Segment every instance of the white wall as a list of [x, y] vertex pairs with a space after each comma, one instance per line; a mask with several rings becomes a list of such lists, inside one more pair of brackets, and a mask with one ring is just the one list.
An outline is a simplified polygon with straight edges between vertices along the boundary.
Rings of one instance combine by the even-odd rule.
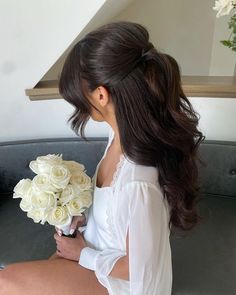
[[[212, 8], [214, 1], [210, 0], [199, 1], [193, 0], [144, 0], [135, 0], [124, 10], [110, 19], [115, 21], [122, 20], [134, 21], [145, 25], [150, 33], [150, 37], [154, 45], [159, 49], [174, 56], [181, 67], [182, 75], [204, 75], [208, 76], [210, 74], [211, 60], [213, 54], [212, 50], [218, 50], [218, 47], [222, 46], [217, 44], [217, 39], [216, 34], [220, 31], [223, 35], [223, 30], [227, 25], [219, 21], [217, 22], [218, 26], [215, 29], [216, 13]], [[55, 63], [55, 64], [44, 77], [45, 80], [50, 79], [56, 79], [59, 72], [63, 64], [66, 54]], [[216, 54], [212, 66], [215, 64], [215, 59], [226, 59], [229, 63], [233, 61], [227, 56], [231, 56], [231, 53], [224, 52], [220, 51], [221, 55]], [[233, 72], [225, 66], [225, 75], [232, 75]], [[221, 75], [220, 68], [218, 71], [214, 71], [214, 75]], [[79, 40], [80, 36], [76, 39]]]
[[51, 0], [32, 1], [28, 0], [17, 1], [11, 0], [0, 1], [0, 34], [1, 38], [0, 55], [0, 141], [46, 137], [65, 136], [73, 135], [65, 121], [73, 109], [63, 100], [32, 102], [25, 95], [24, 90], [35, 85], [78, 35], [85, 26], [104, 3], [104, 0], [91, 0], [87, 1], [69, 0], [65, 1]]
[[207, 97], [209, 98], [201, 97], [189, 97], [189, 99], [192, 104], [194, 108], [200, 115], [199, 129], [203, 132], [207, 139], [222, 140], [236, 141], [236, 134], [235, 130], [236, 122], [236, 98], [217, 98]]
[[45, 74], [41, 79], [41, 81], [46, 80], [57, 80], [58, 78], [58, 74], [60, 73], [67, 55], [76, 43], [88, 33], [92, 30], [114, 19], [116, 15], [122, 13], [120, 12], [125, 11], [128, 6], [133, 2], [135, 2], [135, 0], [107, 0], [102, 7], [90, 21], [86, 26], [73, 41], [70, 45], [63, 53], [58, 60], [55, 60], [55, 62], [52, 67], [48, 69], [48, 70]]
[[181, 66], [183, 75], [208, 75], [211, 56], [215, 17], [209, 5], [214, 1], [210, 0], [199, 1], [193, 0], [145, 0], [145, 6], [143, 0], [137, 0], [114, 19], [119, 20], [127, 19], [128, 20], [138, 22], [146, 26], [150, 33], [151, 40], [156, 47], [165, 52], [174, 56]]

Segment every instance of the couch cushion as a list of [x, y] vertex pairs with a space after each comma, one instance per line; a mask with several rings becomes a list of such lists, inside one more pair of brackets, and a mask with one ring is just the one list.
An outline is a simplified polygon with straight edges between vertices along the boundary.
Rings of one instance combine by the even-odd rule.
[[17, 262], [41, 259], [45, 259], [51, 255], [56, 251], [56, 245], [53, 236], [55, 230], [53, 226], [49, 225], [43, 225], [36, 223], [31, 219], [27, 217], [27, 213], [22, 211], [19, 206], [20, 200], [22, 199], [13, 199], [11, 193], [8, 196], [4, 195], [4, 199], [0, 194], [1, 203], [0, 204], [0, 234], [1, 240], [0, 263], [0, 267], [3, 267], [8, 264], [13, 262]]
[[205, 194], [198, 204], [199, 213], [204, 219], [202, 223], [197, 226], [194, 230], [185, 237], [171, 236], [172, 259], [173, 265], [173, 295], [197, 295], [201, 294], [211, 295], [220, 294], [229, 295], [236, 294], [235, 273], [236, 275], [236, 198], [210, 195]]
[[0, 206], [8, 200], [10, 196], [11, 198], [12, 194], [12, 193], [0, 193]]

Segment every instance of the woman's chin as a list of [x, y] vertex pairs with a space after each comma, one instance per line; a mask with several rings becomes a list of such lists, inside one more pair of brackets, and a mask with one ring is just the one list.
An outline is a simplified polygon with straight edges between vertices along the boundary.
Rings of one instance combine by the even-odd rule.
[[91, 116], [92, 120], [96, 121], [97, 122], [104, 122], [105, 121], [104, 118], [100, 118]]

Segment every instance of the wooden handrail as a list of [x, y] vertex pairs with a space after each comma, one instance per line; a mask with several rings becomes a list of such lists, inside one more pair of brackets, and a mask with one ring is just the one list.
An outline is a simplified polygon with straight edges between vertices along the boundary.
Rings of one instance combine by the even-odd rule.
[[[236, 76], [182, 76], [181, 79], [184, 92], [188, 97], [213, 97], [232, 98], [236, 98]], [[33, 101], [35, 100], [39, 100], [58, 99], [62, 98], [59, 93], [58, 86], [58, 81], [54, 80], [49, 81], [40, 81], [34, 88], [25, 90], [26, 95]]]

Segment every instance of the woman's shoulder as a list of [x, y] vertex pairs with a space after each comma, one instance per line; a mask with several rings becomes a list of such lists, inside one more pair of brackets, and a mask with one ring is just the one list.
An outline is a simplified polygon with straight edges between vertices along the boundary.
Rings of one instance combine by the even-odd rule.
[[138, 164], [128, 158], [128, 157], [124, 157], [124, 162], [123, 164], [124, 166], [122, 170], [121, 168], [120, 183], [122, 183], [122, 186], [128, 183], [136, 181], [141, 182], [151, 183], [155, 185], [159, 184], [158, 183], [158, 171], [157, 167]]

